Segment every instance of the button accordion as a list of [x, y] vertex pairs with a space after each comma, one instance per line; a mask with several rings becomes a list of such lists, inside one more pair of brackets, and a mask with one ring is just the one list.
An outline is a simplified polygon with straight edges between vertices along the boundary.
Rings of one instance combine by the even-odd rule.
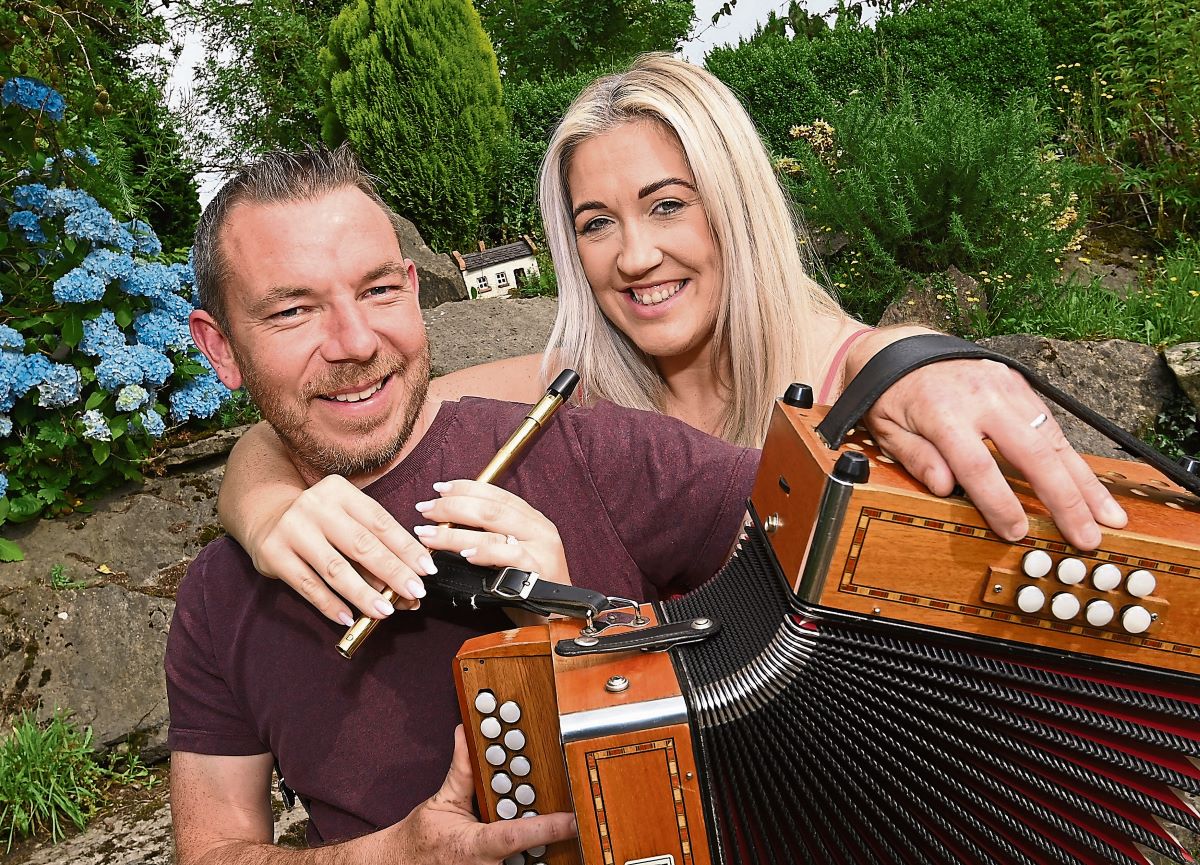
[[[720, 863], [1129, 863], [1193, 861], [1200, 818], [1192, 798], [1200, 789], [1200, 499], [1143, 464], [1091, 458], [1087, 462], [1130, 515], [1125, 530], [1105, 530], [1101, 548], [1084, 553], [1066, 544], [1026, 482], [1009, 470], [1009, 480], [1030, 517], [1029, 537], [1012, 544], [992, 533], [965, 497], [933, 498], [861, 433], [830, 449], [815, 430], [825, 411], [778, 404], [763, 455], [745, 536], [725, 569], [683, 598], [600, 616], [601, 639], [581, 639], [582, 621], [566, 619], [471, 640], [457, 656], [455, 673], [476, 774], [479, 811], [489, 821], [568, 809], [576, 813], [580, 840], [517, 854], [510, 865], [706, 865]], [[668, 651], [580, 652], [584, 644], [669, 624], [712, 636]]]

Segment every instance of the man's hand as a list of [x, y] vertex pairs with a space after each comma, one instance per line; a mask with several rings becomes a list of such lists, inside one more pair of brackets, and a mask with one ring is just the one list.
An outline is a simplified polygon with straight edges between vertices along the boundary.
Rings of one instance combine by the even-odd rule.
[[1008, 540], [1017, 540], [1028, 534], [1028, 518], [982, 439], [990, 439], [998, 451], [1024, 475], [1068, 542], [1080, 549], [1095, 549], [1101, 541], [1100, 524], [1115, 528], [1124, 526], [1128, 517], [1066, 439], [1052, 415], [1021, 375], [1001, 364], [983, 359], [935, 362], [904, 377], [884, 393], [864, 419], [879, 446], [937, 495], [950, 495], [957, 480], [995, 533]]
[[464, 865], [500, 865], [505, 858], [515, 853], [573, 838], [577, 834], [575, 817], [568, 813], [557, 813], [485, 824], [478, 822], [471, 807], [473, 793], [472, 776], [463, 728], [456, 728], [454, 756], [449, 772], [440, 790], [414, 810], [397, 827], [397, 863], [454, 863]]
[[248, 539], [255, 569], [267, 576], [282, 579], [331, 620], [349, 625], [354, 622], [343, 598], [370, 617], [381, 618], [392, 611], [377, 590], [386, 585], [401, 596], [395, 607], [415, 609], [426, 592], [421, 578], [436, 571], [427, 548], [414, 538], [378, 503], [341, 476], [330, 475], [300, 493], [273, 522], [265, 521], [257, 535]]

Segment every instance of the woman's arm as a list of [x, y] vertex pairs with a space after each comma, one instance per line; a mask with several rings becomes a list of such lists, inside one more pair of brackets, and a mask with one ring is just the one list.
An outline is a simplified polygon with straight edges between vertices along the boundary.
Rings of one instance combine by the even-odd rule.
[[[229, 533], [244, 546], [261, 574], [284, 580], [331, 620], [350, 623], [354, 617], [347, 603], [376, 618], [393, 611], [378, 592], [385, 584], [401, 595], [404, 607], [415, 607], [424, 593], [420, 578], [432, 572], [433, 565], [426, 548], [409, 535], [384, 508], [343, 478], [333, 475], [308, 488], [290, 459], [284, 445], [268, 424], [260, 422], [244, 435], [230, 454], [218, 499], [218, 514]], [[532, 403], [541, 396], [540, 355], [528, 355], [464, 369], [430, 382], [429, 400], [435, 404], [469, 395]], [[365, 580], [351, 561], [372, 577]]]
[[[878, 444], [937, 495], [949, 495], [957, 481], [995, 532], [1008, 540], [1018, 540], [1028, 534], [1028, 519], [983, 440], [987, 439], [1028, 480], [1066, 539], [1080, 549], [1095, 549], [1101, 541], [1100, 524], [1120, 529], [1128, 517], [1066, 439], [1048, 409], [1021, 375], [1001, 364], [984, 360], [941, 361], [908, 374], [884, 393], [865, 418]], [[844, 380], [849, 381], [877, 351], [903, 337], [933, 332], [923, 327], [900, 326], [875, 331], [857, 340], [845, 355]], [[1036, 427], [1030, 422], [1045, 417]]]

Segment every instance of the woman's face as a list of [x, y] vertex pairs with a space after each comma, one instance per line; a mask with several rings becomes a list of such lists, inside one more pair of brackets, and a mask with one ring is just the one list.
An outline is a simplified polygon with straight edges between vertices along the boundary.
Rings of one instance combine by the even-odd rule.
[[646, 353], [658, 359], [660, 368], [671, 360], [686, 362], [701, 359], [710, 344], [722, 290], [722, 264], [693, 175], [675, 134], [655, 120], [628, 122], [577, 146], [567, 172], [579, 256], [596, 300], [606, 317]]

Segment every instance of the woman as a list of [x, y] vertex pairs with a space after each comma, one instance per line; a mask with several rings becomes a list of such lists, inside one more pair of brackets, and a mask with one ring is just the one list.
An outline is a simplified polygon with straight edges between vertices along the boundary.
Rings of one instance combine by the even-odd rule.
[[[546, 380], [564, 366], [580, 371], [582, 401], [605, 399], [627, 406], [664, 412], [737, 444], [761, 446], [774, 399], [793, 381], [820, 382], [819, 401], [829, 401], [876, 350], [913, 330], [870, 331], [846, 315], [808, 275], [793, 215], [753, 124], [732, 92], [706, 71], [664, 55], [646, 55], [624, 72], [599, 79], [575, 100], [551, 140], [540, 174], [540, 204], [559, 283], [559, 310], [546, 353], [489, 364], [440, 378], [430, 388], [435, 402], [468, 394], [529, 402], [541, 395]], [[968, 491], [998, 533], [1015, 540], [1029, 525], [981, 439], [988, 437], [1030, 478], [1067, 537], [1079, 547], [1095, 547], [1101, 538], [1095, 521], [1121, 526], [1124, 514], [1049, 420], [1040, 401], [1015, 373], [986, 361], [935, 364], [906, 378], [879, 402], [869, 422], [877, 441], [937, 494], [948, 494], [956, 480]], [[281, 576], [335, 621], [352, 618], [343, 597], [371, 616], [389, 611], [345, 562], [350, 557], [414, 602], [421, 595], [419, 577], [426, 573], [409, 536], [376, 505], [340, 478], [328, 478], [307, 494], [270, 429], [255, 429], [233, 452], [220, 499], [221, 516], [264, 574]]]

